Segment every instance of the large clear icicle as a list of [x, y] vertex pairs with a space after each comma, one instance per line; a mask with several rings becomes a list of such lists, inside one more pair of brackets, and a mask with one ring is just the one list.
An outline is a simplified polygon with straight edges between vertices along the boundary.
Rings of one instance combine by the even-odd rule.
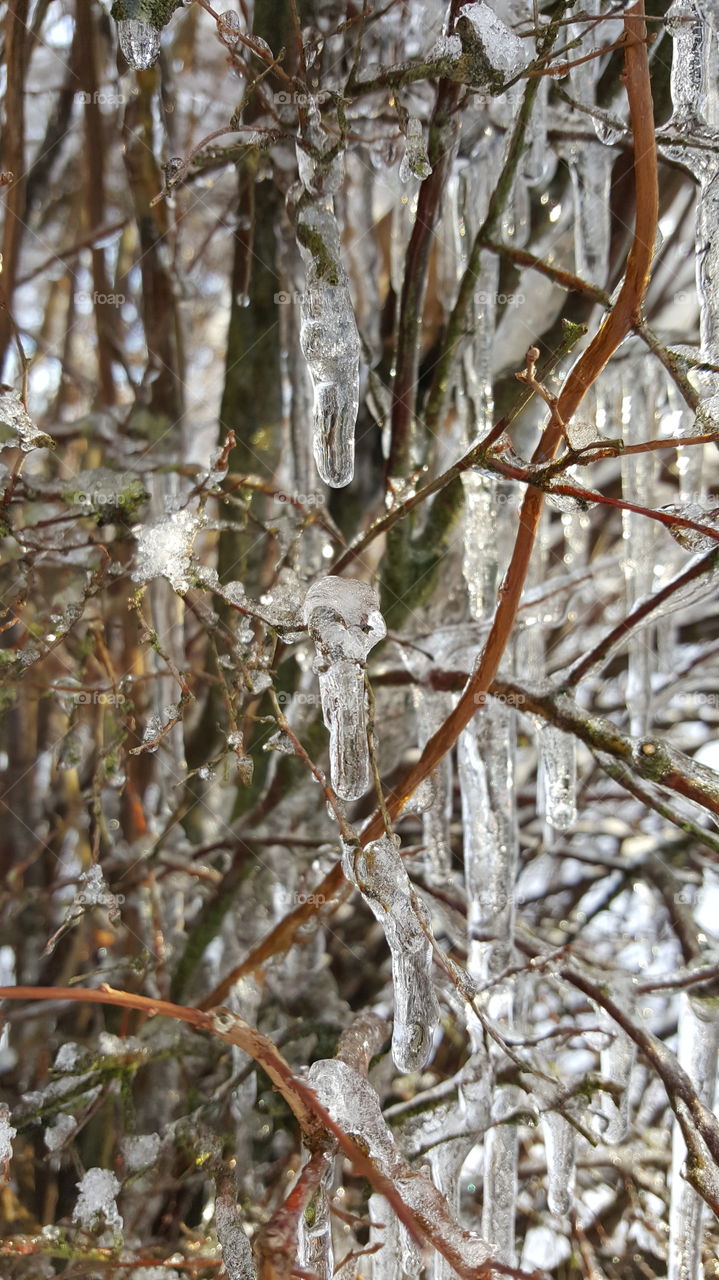
[[490, 698], [478, 712], [458, 740], [457, 758], [462, 801], [465, 876], [468, 904], [469, 968], [471, 975], [483, 981], [489, 980], [506, 967], [511, 958], [514, 921], [514, 895], [518, 853], [518, 833], [514, 779], [515, 738], [516, 730], [514, 713], [507, 705]]
[[[687, 1152], [679, 1125], [675, 1119], [673, 1130], [669, 1228], [668, 1280], [695, 1280], [702, 1275], [701, 1261], [705, 1204], [681, 1174]], [[702, 1102], [711, 1110], [715, 1099], [719, 1043], [719, 1020], [716, 1000], [682, 993], [679, 1012], [678, 1061], [689, 1076]]]
[[603, 287], [607, 281], [611, 219], [610, 186], [615, 155], [612, 150], [601, 143], [585, 143], [573, 150], [569, 162], [574, 198], [575, 263], [577, 274], [599, 287]]
[[521, 1104], [525, 1094], [514, 1085], [496, 1091], [492, 1110], [494, 1123], [484, 1137], [484, 1165], [482, 1233], [492, 1246], [494, 1258], [510, 1267], [516, 1265], [515, 1244], [515, 1226], [518, 1185], [517, 1161], [518, 1149], [517, 1124], [501, 1122]]
[[370, 777], [369, 752], [367, 738], [366, 699], [364, 669], [369, 651], [387, 634], [375, 590], [364, 582], [329, 575], [311, 586], [305, 599], [303, 617], [318, 654], [314, 669], [318, 672], [324, 722], [330, 733], [330, 769], [333, 788], [342, 799], [358, 799], [368, 788]]
[[547, 1166], [547, 1191], [548, 1207], [553, 1214], [564, 1215], [569, 1213], [572, 1206], [575, 1174], [576, 1132], [567, 1119], [556, 1111], [547, 1111], [542, 1117], [542, 1125], [544, 1137]]
[[297, 147], [299, 175], [305, 191], [297, 203], [295, 219], [297, 240], [306, 270], [306, 286], [301, 303], [302, 320], [300, 342], [312, 380], [314, 391], [314, 419], [313, 450], [319, 475], [330, 487], [343, 487], [350, 483], [354, 468], [354, 433], [359, 403], [359, 364], [361, 345], [345, 271], [341, 259], [340, 235], [332, 198], [341, 183], [343, 174], [341, 158], [333, 154], [322, 131], [317, 110], [313, 107], [304, 140], [306, 146]]
[[[651, 593], [654, 586], [654, 577], [656, 529], [653, 523], [633, 511], [623, 511], [622, 519], [625, 550], [623, 564], [628, 608], [633, 607], [639, 599]], [[626, 699], [632, 733], [641, 735], [648, 732], [650, 725], [653, 654], [650, 634], [644, 629], [632, 631], [629, 642]], [[627, 443], [640, 443], [653, 437], [655, 433], [655, 380], [650, 370], [642, 371], [634, 365], [631, 391], [625, 392], [622, 410], [622, 435]], [[640, 500], [650, 506], [657, 505], [654, 495], [656, 484], [656, 455], [651, 452], [628, 455], [622, 459], [622, 493], [631, 503]]]
[[399, 1069], [406, 1072], [418, 1070], [426, 1064], [431, 1053], [434, 1032], [440, 1016], [432, 980], [432, 944], [426, 932], [429, 922], [424, 906], [414, 892], [400, 855], [398, 838], [386, 836], [362, 849], [345, 846], [343, 864], [346, 876], [359, 889], [376, 918], [382, 924], [391, 954], [394, 1001], [395, 1006], [392, 1045], [393, 1059]]

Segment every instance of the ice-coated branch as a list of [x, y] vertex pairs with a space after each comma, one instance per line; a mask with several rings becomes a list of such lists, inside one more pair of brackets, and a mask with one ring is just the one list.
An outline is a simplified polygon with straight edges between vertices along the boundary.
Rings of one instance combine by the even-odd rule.
[[364, 670], [370, 649], [386, 636], [386, 629], [376, 593], [372, 587], [358, 580], [344, 579], [331, 575], [311, 585], [305, 600], [303, 617], [316, 649], [315, 669], [318, 673], [324, 722], [330, 733], [330, 769], [332, 784], [338, 796], [347, 800], [357, 799], [366, 791], [370, 780], [370, 765], [367, 738], [367, 715]]

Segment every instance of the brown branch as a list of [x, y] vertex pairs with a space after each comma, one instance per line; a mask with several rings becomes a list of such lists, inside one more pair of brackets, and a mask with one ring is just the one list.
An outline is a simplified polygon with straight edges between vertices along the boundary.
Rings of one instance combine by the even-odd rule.
[[366, 1178], [375, 1190], [385, 1197], [394, 1212], [416, 1240], [425, 1240], [445, 1258], [463, 1280], [482, 1280], [496, 1274], [530, 1280], [530, 1274], [490, 1260], [481, 1266], [464, 1260], [462, 1245], [476, 1242], [476, 1238], [454, 1221], [442, 1196], [436, 1191], [436, 1202], [432, 1206], [433, 1216], [409, 1205], [396, 1188], [394, 1181], [380, 1171], [358, 1143], [337, 1124], [309, 1086], [295, 1075], [273, 1041], [228, 1009], [216, 1008], [209, 1012], [114, 989], [104, 983], [100, 989], [28, 986], [0, 987], [0, 1000], [65, 1000], [85, 1003], [108, 1004], [141, 1011], [148, 1016], [163, 1016], [178, 1020], [227, 1043], [239, 1047], [261, 1066], [289, 1106], [298, 1122], [310, 1151], [323, 1151], [330, 1133], [359, 1175]]

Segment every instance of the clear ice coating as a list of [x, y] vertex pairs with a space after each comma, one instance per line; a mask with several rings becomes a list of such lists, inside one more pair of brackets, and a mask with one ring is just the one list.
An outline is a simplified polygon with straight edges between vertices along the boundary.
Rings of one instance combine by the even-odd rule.
[[382, 924], [391, 954], [394, 1000], [395, 1004], [392, 1046], [393, 1059], [398, 1069], [409, 1072], [421, 1069], [429, 1059], [439, 1011], [432, 981], [432, 944], [426, 932], [429, 923], [422, 903], [414, 893], [400, 854], [398, 838], [386, 836], [363, 849], [344, 846], [343, 867], [348, 878], [359, 889], [376, 918]]
[[[673, 1130], [669, 1223], [668, 1280], [694, 1280], [702, 1274], [702, 1248], [705, 1207], [703, 1201], [681, 1174], [687, 1153], [679, 1124], [674, 1120]], [[699, 998], [685, 993], [681, 995], [678, 1035], [678, 1060], [687, 1073], [702, 1102], [711, 1109], [715, 1099], [719, 1043], [719, 1020], [716, 1000]]]
[[306, 285], [301, 302], [300, 346], [307, 363], [314, 391], [313, 430], [313, 451], [320, 478], [331, 487], [339, 488], [351, 483], [354, 469], [354, 433], [359, 403], [359, 364], [361, 345], [345, 271], [341, 259], [340, 234], [334, 211], [333, 196], [341, 183], [343, 171], [341, 154], [335, 154], [322, 129], [317, 108], [312, 106], [303, 146], [297, 146], [298, 171], [304, 191], [298, 202], [295, 216], [297, 241], [305, 268]]
[[119, 43], [123, 54], [129, 66], [137, 70], [149, 69], [157, 61], [160, 51], [161, 32], [154, 26], [139, 18], [132, 18], [117, 21]]
[[543, 721], [537, 728], [537, 737], [539, 753], [539, 783], [538, 806], [548, 825], [559, 831], [566, 831], [576, 822], [576, 738]]
[[421, 121], [412, 116], [407, 123], [405, 135], [405, 152], [400, 164], [399, 177], [403, 183], [409, 181], [413, 176], [424, 180], [431, 175], [432, 169], [427, 152]]
[[370, 774], [364, 670], [369, 651], [386, 636], [386, 628], [375, 589], [360, 581], [330, 575], [311, 585], [304, 602], [303, 617], [316, 649], [315, 669], [318, 673], [324, 723], [330, 732], [330, 774], [333, 788], [342, 799], [351, 800], [359, 798], [369, 787]]
[[600, 1102], [603, 1122], [598, 1132], [600, 1139], [610, 1145], [616, 1145], [625, 1138], [628, 1126], [630, 1094], [629, 1088], [635, 1057], [635, 1046], [625, 1033], [614, 1026], [611, 1042], [600, 1052], [600, 1074], [604, 1080], [611, 1081], [618, 1091], [618, 1095], [607, 1092], [601, 1093]]
[[0, 441], [0, 448], [9, 446], [18, 447], [25, 452], [38, 448], [54, 446], [51, 437], [39, 430], [26, 410], [21, 398], [15, 391], [9, 388], [0, 389], [0, 429], [4, 433], [11, 433]]
[[691, 129], [696, 122], [703, 117], [705, 58], [705, 46], [709, 33], [707, 21], [699, 6], [690, 0], [674, 0], [665, 14], [664, 23], [673, 40], [673, 55], [670, 81], [673, 111], [670, 127], [683, 130]]
[[474, 34], [481, 44], [484, 55], [493, 70], [510, 76], [526, 64], [526, 42], [520, 39], [483, 0], [477, 2], [463, 5], [459, 16], [470, 23]]

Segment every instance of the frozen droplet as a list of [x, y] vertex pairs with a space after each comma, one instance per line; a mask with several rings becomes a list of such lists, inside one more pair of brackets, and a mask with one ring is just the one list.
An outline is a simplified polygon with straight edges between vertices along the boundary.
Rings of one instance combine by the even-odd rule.
[[230, 48], [234, 48], [238, 42], [238, 37], [241, 33], [241, 26], [240, 15], [234, 10], [227, 10], [220, 14], [217, 23], [217, 33], [220, 40]]
[[[669, 532], [676, 542], [686, 549], [695, 553], [719, 550], [719, 538], [677, 525], [669, 527]], [[706, 510], [697, 503], [692, 502], [685, 505], [669, 504], [660, 509], [667, 512], [706, 526], [716, 529], [719, 535], [719, 507]]]
[[138, 17], [117, 21], [119, 43], [123, 54], [129, 66], [137, 70], [144, 70], [152, 67], [159, 57], [161, 36], [160, 30]]
[[400, 181], [407, 182], [413, 176], [422, 179], [428, 178], [433, 170], [429, 160], [421, 122], [418, 118], [410, 118], [407, 122], [405, 137], [405, 152], [400, 165], [399, 174]]

